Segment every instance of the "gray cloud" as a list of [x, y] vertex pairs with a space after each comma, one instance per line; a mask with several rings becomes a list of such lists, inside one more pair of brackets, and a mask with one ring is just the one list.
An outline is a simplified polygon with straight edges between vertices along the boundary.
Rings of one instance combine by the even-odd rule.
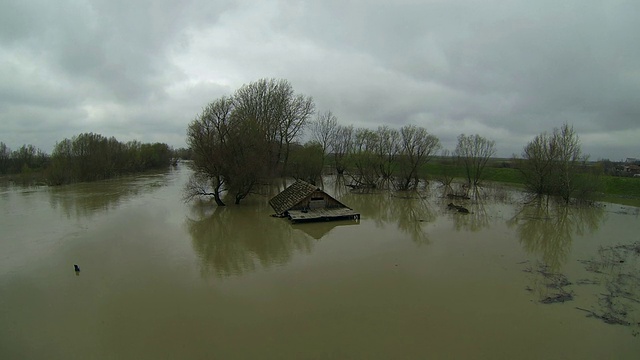
[[445, 1], [210, 1], [93, 1], [7, 1], [0, 15], [0, 140], [15, 148], [29, 142], [50, 152], [54, 142], [89, 130], [124, 140], [161, 141], [183, 147], [186, 127], [206, 103], [260, 77], [288, 78], [298, 92], [313, 96], [320, 110], [332, 110], [342, 123], [368, 127], [383, 125], [398, 126], [411, 123], [426, 127], [451, 148], [458, 133], [478, 133], [496, 140], [500, 156], [515, 154], [536, 134], [567, 122], [573, 124], [583, 140], [583, 148], [595, 158], [640, 156], [640, 46], [640, 3], [616, 1]]

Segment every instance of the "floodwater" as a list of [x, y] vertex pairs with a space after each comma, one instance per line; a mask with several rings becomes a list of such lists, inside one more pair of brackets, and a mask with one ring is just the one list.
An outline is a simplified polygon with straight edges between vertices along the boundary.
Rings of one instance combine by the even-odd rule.
[[454, 200], [468, 207], [471, 215], [450, 211], [436, 189], [415, 194], [353, 194], [328, 179], [325, 190], [363, 214], [361, 220], [291, 225], [284, 219], [272, 218], [266, 195], [245, 200], [241, 205], [218, 208], [208, 204], [184, 204], [180, 198], [190, 170], [182, 165], [170, 172], [54, 188], [0, 187], [0, 359], [423, 359], [427, 358], [524, 359], [637, 359], [640, 353], [640, 246], [639, 208], [612, 205], [584, 208], [539, 203], [523, 206], [519, 194], [505, 190], [490, 190], [483, 201]]

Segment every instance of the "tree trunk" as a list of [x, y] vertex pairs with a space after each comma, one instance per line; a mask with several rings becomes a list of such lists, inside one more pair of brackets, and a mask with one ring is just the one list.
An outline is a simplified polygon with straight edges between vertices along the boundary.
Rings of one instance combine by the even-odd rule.
[[226, 206], [226, 204], [222, 201], [218, 192], [215, 192], [214, 195], [214, 199], [217, 205], [220, 206]]

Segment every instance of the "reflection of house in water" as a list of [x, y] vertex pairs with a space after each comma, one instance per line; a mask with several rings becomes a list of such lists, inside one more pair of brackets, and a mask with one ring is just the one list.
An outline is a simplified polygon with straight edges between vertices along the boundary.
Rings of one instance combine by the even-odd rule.
[[315, 221], [328, 220], [351, 219], [359, 219], [359, 214], [329, 195], [319, 188], [304, 181], [299, 180], [271, 199], [269, 203], [275, 211], [277, 216], [287, 217], [293, 222]]
[[314, 239], [319, 240], [326, 235], [336, 227], [340, 226], [353, 225], [358, 225], [359, 222], [347, 220], [342, 221], [320, 222], [309, 224], [304, 224], [303, 226], [293, 225], [293, 229], [299, 230], [305, 233]]

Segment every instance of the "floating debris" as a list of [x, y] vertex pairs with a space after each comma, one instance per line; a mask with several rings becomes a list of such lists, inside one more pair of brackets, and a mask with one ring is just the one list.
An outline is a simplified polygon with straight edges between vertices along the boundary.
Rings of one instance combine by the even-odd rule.
[[599, 314], [593, 311], [584, 308], [576, 307], [576, 309], [583, 311], [588, 313], [587, 317], [592, 317], [597, 318], [608, 324], [629, 326], [631, 323], [616, 316], [616, 315], [609, 313]]
[[[577, 308], [579, 310], [587, 312], [589, 317], [597, 318], [608, 324], [617, 325], [640, 327], [640, 317], [638, 306], [640, 302], [640, 269], [637, 265], [640, 254], [640, 242], [604, 247], [600, 247], [597, 259], [579, 260], [588, 272], [597, 274], [597, 278], [579, 280], [578, 285], [592, 285], [602, 284], [607, 293], [597, 294], [598, 300], [597, 305], [591, 309]], [[633, 336], [638, 336], [639, 332], [635, 328], [632, 332]]]
[[572, 285], [572, 283], [568, 281], [567, 277], [565, 275], [557, 273], [542, 273], [545, 278], [547, 281], [546, 287], [554, 289], [561, 289], [566, 286]]
[[576, 281], [576, 285], [599, 285], [602, 283], [598, 280], [588, 279], [581, 279]]
[[[540, 296], [539, 303], [546, 304], [563, 303], [574, 299], [574, 295], [572, 291], [565, 290], [565, 287], [572, 285], [572, 284], [564, 274], [558, 273], [551, 270], [548, 265], [539, 262], [536, 270], [529, 266], [523, 270], [525, 272], [535, 274], [542, 277], [542, 285], [545, 290], [540, 291]], [[534, 291], [530, 286], [524, 289], [532, 293]]]
[[563, 292], [550, 296], [548, 296], [540, 301], [541, 303], [545, 304], [560, 303], [558, 302], [564, 303], [564, 302], [573, 300], [573, 295], [570, 293], [564, 292]]

